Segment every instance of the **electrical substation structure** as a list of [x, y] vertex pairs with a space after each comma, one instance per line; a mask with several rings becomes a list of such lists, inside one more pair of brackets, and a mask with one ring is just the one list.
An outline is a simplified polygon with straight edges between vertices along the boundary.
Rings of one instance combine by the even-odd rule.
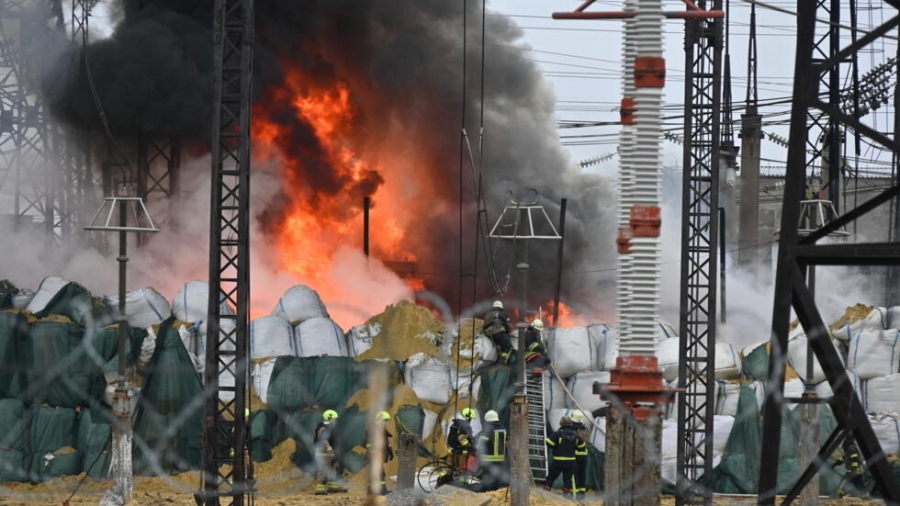
[[[807, 271], [819, 265], [845, 266], [900, 265], [900, 248], [896, 242], [816, 244], [823, 238], [900, 195], [900, 187], [894, 179], [892, 186], [875, 197], [805, 235], [800, 235], [801, 201], [805, 200], [807, 181], [815, 160], [824, 158], [822, 144], [828, 147], [828, 160], [822, 160], [822, 166], [836, 167], [832, 155], [839, 124], [855, 130], [886, 150], [893, 152], [895, 161], [900, 151], [898, 141], [859, 121], [859, 114], [845, 113], [836, 99], [836, 82], [832, 78], [838, 65], [900, 25], [900, 15], [896, 15], [846, 46], [839, 49], [837, 33], [840, 5], [837, 0], [797, 1], [797, 38], [788, 152], [774, 294], [771, 351], [768, 374], [768, 392], [764, 408], [762, 449], [757, 503], [765, 505], [775, 504], [778, 476], [785, 368], [791, 311], [795, 312], [808, 338], [810, 346], [822, 368], [834, 394], [827, 399], [838, 424], [783, 501], [787, 505], [814, 476], [826, 458], [847, 438], [854, 437], [882, 496], [888, 504], [900, 504], [900, 489], [859, 398], [852, 386], [837, 351], [829, 341], [830, 333], [822, 318], [807, 280]], [[817, 20], [822, 10], [827, 12], [826, 37], [816, 36]], [[886, 0], [890, 6], [900, 9], [900, 1]], [[824, 135], [832, 140], [827, 143], [820, 142]], [[814, 155], [807, 159], [810, 143]]]

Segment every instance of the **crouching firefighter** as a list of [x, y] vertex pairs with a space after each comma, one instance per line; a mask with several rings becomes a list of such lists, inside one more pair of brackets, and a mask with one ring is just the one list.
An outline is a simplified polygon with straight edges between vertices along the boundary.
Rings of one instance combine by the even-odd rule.
[[505, 311], [502, 301], [497, 300], [493, 302], [491, 310], [488, 311], [484, 318], [483, 333], [490, 338], [498, 350], [500, 364], [509, 364], [512, 356], [512, 348], [510, 336], [512, 329], [509, 318]]

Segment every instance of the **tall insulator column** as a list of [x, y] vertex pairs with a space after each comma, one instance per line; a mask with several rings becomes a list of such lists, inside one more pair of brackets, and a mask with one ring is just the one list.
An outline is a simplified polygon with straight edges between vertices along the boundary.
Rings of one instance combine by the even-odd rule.
[[[632, 195], [630, 190], [633, 178], [631, 160], [634, 144], [635, 102], [634, 69], [635, 48], [633, 35], [634, 31], [635, 18], [625, 18], [622, 48], [623, 76], [622, 83], [622, 98], [620, 112], [622, 126], [618, 151], [620, 163], [619, 180], [620, 190], [617, 217], [618, 234], [617, 241], [618, 258], [616, 300], [618, 320], [618, 342], [628, 341], [630, 320], [627, 316], [631, 298], [631, 276], [630, 249], [631, 245], [630, 212]], [[637, 0], [625, 0], [623, 10], [630, 13], [635, 11]]]
[[660, 221], [661, 119], [663, 88], [665, 80], [665, 61], [663, 57], [663, 16], [661, 0], [636, 0], [637, 9], [634, 20], [633, 37], [635, 50], [634, 67], [634, 91], [636, 103], [633, 152], [630, 156], [631, 180], [628, 190], [629, 221], [632, 237], [628, 279], [630, 299], [625, 316], [629, 326], [627, 338], [620, 343], [619, 351], [621, 356], [645, 355], [654, 357], [656, 350], [656, 324], [659, 312], [660, 245], [659, 241]]

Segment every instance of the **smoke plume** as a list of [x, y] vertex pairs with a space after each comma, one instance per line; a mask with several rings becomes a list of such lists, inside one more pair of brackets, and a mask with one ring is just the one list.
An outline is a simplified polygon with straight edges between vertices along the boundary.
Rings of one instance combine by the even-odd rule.
[[[427, 0], [409, 2], [328, 0], [311, 1], [259, 0], [255, 3], [254, 115], [287, 127], [288, 134], [273, 140], [284, 162], [284, 185], [251, 205], [264, 233], [275, 234], [292, 201], [305, 198], [315, 207], [338, 201], [347, 221], [359, 220], [363, 197], [374, 195], [380, 186], [391, 184], [403, 188], [397, 197], [408, 212], [402, 218], [407, 249], [417, 258], [418, 278], [457, 308], [495, 297], [488, 270], [494, 269], [508, 299], [517, 300], [518, 282], [504, 283], [507, 275], [516, 276], [514, 245], [494, 243], [491, 252], [484, 253], [485, 226], [477, 227], [478, 207], [475, 197], [480, 171], [489, 228], [512, 196], [534, 187], [554, 224], [558, 223], [560, 199], [568, 198], [561, 300], [583, 311], [612, 306], [613, 272], [599, 268], [614, 265], [614, 195], [605, 179], [581, 172], [569, 158], [556, 133], [553, 92], [523, 46], [521, 30], [507, 17], [488, 11], [484, 21], [480, 4]], [[67, 51], [45, 76], [43, 88], [54, 115], [75, 126], [101, 131], [100, 118], [92, 96], [96, 92], [114, 135], [177, 136], [201, 146], [209, 141], [212, 73], [211, 2], [196, 0], [123, 0], [115, 4], [121, 20], [110, 38]], [[290, 111], [286, 83], [292, 74], [301, 74], [303, 86], [313, 89], [347, 88], [354, 111], [351, 133], [345, 139], [360, 157], [393, 161], [352, 180], [340, 176], [313, 134], [313, 126]], [[533, 241], [528, 246], [529, 279], [527, 290], [531, 307], [551, 300], [556, 282], [557, 242]], [[372, 220], [386, 219], [377, 213], [396, 207], [374, 200]]]

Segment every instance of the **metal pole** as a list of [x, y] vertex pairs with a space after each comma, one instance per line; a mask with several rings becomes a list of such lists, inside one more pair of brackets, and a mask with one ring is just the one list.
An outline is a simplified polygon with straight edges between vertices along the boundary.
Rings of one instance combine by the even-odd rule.
[[369, 255], [369, 219], [370, 201], [370, 197], [366, 196], [363, 203], [364, 213], [364, 219], [363, 242], [363, 250], [366, 257], [370, 256]]
[[118, 370], [117, 387], [114, 395], [113, 406], [114, 423], [113, 428], [113, 438], [112, 471], [114, 483], [113, 493], [124, 502], [129, 502], [133, 494], [132, 464], [131, 453], [131, 417], [125, 373], [126, 367], [126, 357], [127, 319], [125, 314], [126, 296], [127, 234], [125, 230], [127, 222], [127, 205], [123, 200], [119, 205], [119, 224], [122, 229], [119, 233], [119, 255], [117, 259], [119, 266], [118, 340]]
[[565, 229], [565, 223], [567, 203], [567, 198], [561, 199], [560, 213], [559, 230], [560, 238], [557, 255], [558, 260], [557, 267], [557, 278], [554, 296], [553, 321], [553, 327], [559, 327], [559, 309], [561, 293], [562, 275]]
[[726, 212], [724, 207], [719, 207], [720, 216], [719, 223], [719, 228], [720, 234], [719, 238], [720, 270], [720, 320], [722, 324], [726, 323], [726, 271], [725, 267], [726, 259]]

